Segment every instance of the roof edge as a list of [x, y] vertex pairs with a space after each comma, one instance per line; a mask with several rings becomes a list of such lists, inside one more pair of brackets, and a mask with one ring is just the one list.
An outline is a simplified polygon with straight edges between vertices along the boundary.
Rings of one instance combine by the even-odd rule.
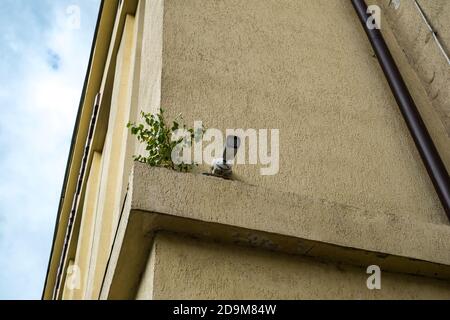
[[42, 300], [46, 300], [46, 293], [48, 285], [51, 265], [54, 254], [55, 246], [57, 235], [60, 225], [60, 220], [68, 181], [72, 162], [78, 133], [84, 104], [89, 80], [94, 58], [95, 50], [100, 28], [101, 21], [106, 0], [101, 0], [99, 7], [99, 11], [91, 47], [91, 50], [80, 100], [75, 123], [73, 131], [69, 154], [66, 167], [61, 193], [55, 225], [54, 232], [47, 270], [41, 298]]

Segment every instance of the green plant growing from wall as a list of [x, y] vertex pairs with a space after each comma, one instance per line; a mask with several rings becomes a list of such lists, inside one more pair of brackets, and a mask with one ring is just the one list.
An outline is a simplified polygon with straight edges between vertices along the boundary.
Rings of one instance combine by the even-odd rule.
[[[181, 113], [169, 126], [164, 118], [164, 110], [161, 110], [158, 114], [154, 114], [141, 112], [141, 117], [145, 123], [130, 123], [126, 126], [131, 130], [132, 135], [137, 136], [138, 141], [146, 145], [147, 156], [139, 155], [133, 157], [135, 161], [147, 164], [153, 167], [160, 167], [167, 168], [182, 172], [189, 172], [197, 165], [184, 163], [178, 164], [174, 163], [172, 156], [173, 150], [180, 144], [187, 146], [193, 141], [197, 142], [202, 139], [205, 129], [204, 127], [196, 131], [181, 124], [179, 120], [183, 121]], [[182, 129], [189, 133], [191, 139], [186, 139], [186, 137], [182, 137], [178, 139], [174, 139], [177, 130]]]

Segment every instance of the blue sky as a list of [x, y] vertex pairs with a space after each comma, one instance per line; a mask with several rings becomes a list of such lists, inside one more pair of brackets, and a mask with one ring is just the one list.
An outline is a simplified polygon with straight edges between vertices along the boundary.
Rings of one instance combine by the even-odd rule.
[[40, 299], [46, 273], [58, 205], [69, 148], [88, 60], [99, 7], [99, 0], [0, 0], [0, 106], [1, 110], [0, 125], [0, 299]]

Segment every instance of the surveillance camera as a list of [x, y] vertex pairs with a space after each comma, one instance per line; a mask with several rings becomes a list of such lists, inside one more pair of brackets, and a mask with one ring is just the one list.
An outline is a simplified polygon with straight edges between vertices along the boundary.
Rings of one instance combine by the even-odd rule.
[[240, 138], [236, 136], [228, 136], [225, 146], [222, 158], [214, 160], [212, 166], [212, 175], [225, 178], [230, 178], [232, 174], [232, 163], [237, 154], [239, 148], [241, 144]]
[[240, 138], [236, 136], [228, 136], [227, 139], [226, 144], [224, 149], [223, 158], [226, 162], [231, 161], [233, 161], [236, 156], [241, 143]]

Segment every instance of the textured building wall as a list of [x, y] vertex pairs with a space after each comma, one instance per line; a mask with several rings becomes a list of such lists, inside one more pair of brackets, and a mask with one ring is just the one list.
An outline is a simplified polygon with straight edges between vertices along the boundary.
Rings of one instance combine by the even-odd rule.
[[[417, 73], [432, 102], [433, 106], [446, 129], [447, 134], [450, 136], [450, 66], [431, 33], [416, 6], [414, 1], [406, 0], [398, 1], [399, 7], [389, 5], [390, 1], [386, 0], [379, 0], [378, 3], [382, 6], [383, 12], [389, 25], [392, 29], [396, 39], [402, 48], [411, 65]], [[450, 1], [444, 0], [422, 0], [418, 2], [430, 24], [436, 32], [445, 52], [448, 55], [450, 43]]]
[[[237, 179], [248, 183], [288, 192], [303, 194], [360, 208], [408, 216], [421, 221], [447, 224], [446, 218], [384, 77], [349, 1], [308, 0], [300, 1], [251, 0], [243, 1], [167, 0], [163, 2], [147, 0], [147, 8], [155, 7], [159, 10], [147, 10], [142, 57], [144, 61], [141, 76], [141, 85], [146, 87], [139, 102], [141, 108], [154, 108], [158, 101], [154, 94], [158, 85], [158, 70], [162, 72], [160, 103], [173, 117], [182, 111], [189, 126], [196, 120], [202, 120], [209, 128], [276, 128], [280, 129], [280, 171], [278, 175], [267, 177], [260, 176], [259, 166], [238, 166], [235, 171]], [[443, 128], [438, 119], [428, 112], [431, 103], [418, 78], [403, 56], [402, 68], [406, 68], [407, 80], [420, 107], [426, 109], [425, 117], [448, 164], [449, 158], [448, 141], [442, 137]], [[157, 54], [162, 47], [161, 60]], [[157, 36], [162, 31], [162, 39]]]
[[418, 0], [418, 2], [424, 11], [426, 15], [430, 21], [432, 26], [439, 36], [447, 50], [448, 51], [450, 44], [450, 3], [445, 0], [434, 0], [430, 1], [424, 0]]
[[118, 54], [109, 120], [108, 131], [103, 151], [101, 176], [95, 222], [94, 238], [92, 243], [91, 262], [89, 270], [82, 270], [83, 273], [89, 272], [89, 279], [86, 291], [86, 299], [97, 299], [99, 295], [110, 252], [122, 207], [122, 182], [123, 174], [126, 158], [126, 143], [128, 132], [126, 126], [129, 121], [129, 102], [130, 86], [129, 82], [132, 62], [132, 50], [134, 43], [133, 33], [134, 29], [134, 17], [128, 15]]
[[[340, 213], [339, 208], [357, 208], [370, 231], [373, 216], [393, 217], [397, 215], [423, 222], [442, 224], [448, 223], [376, 59], [349, 1], [309, 0], [298, 1], [252, 0], [245, 1], [231, 0], [218, 1], [196, 0], [145, 0], [138, 104], [132, 107], [155, 112], [161, 105], [173, 118], [182, 111], [186, 123], [191, 126], [194, 120], [202, 120], [208, 128], [276, 128], [281, 130], [280, 174], [270, 177], [261, 177], [259, 166], [236, 166], [236, 178], [246, 184], [324, 201]], [[278, 254], [274, 252], [188, 240], [162, 234], [156, 238], [137, 298], [449, 298], [449, 282], [384, 272], [382, 292], [369, 291], [364, 284], [367, 278], [365, 270], [343, 265], [321, 263], [316, 260]], [[388, 25], [383, 31], [445, 161], [449, 163], [448, 137], [416, 70], [411, 65], [393, 29]], [[214, 208], [215, 203], [208, 198], [208, 192], [203, 192], [202, 206]], [[177, 204], [190, 202], [181, 197], [169, 200]], [[292, 218], [286, 214], [279, 220], [288, 225]], [[258, 219], [256, 211], [248, 210], [248, 215]], [[175, 191], [178, 186], [176, 182], [167, 185]]]
[[369, 290], [366, 285], [368, 276], [365, 269], [356, 268], [340, 264], [325, 263], [310, 259], [247, 248], [203, 242], [160, 232], [155, 239], [152, 253], [137, 298], [142, 299], [339, 299], [450, 299], [450, 283], [442, 281], [384, 272], [381, 275], [381, 290]]

